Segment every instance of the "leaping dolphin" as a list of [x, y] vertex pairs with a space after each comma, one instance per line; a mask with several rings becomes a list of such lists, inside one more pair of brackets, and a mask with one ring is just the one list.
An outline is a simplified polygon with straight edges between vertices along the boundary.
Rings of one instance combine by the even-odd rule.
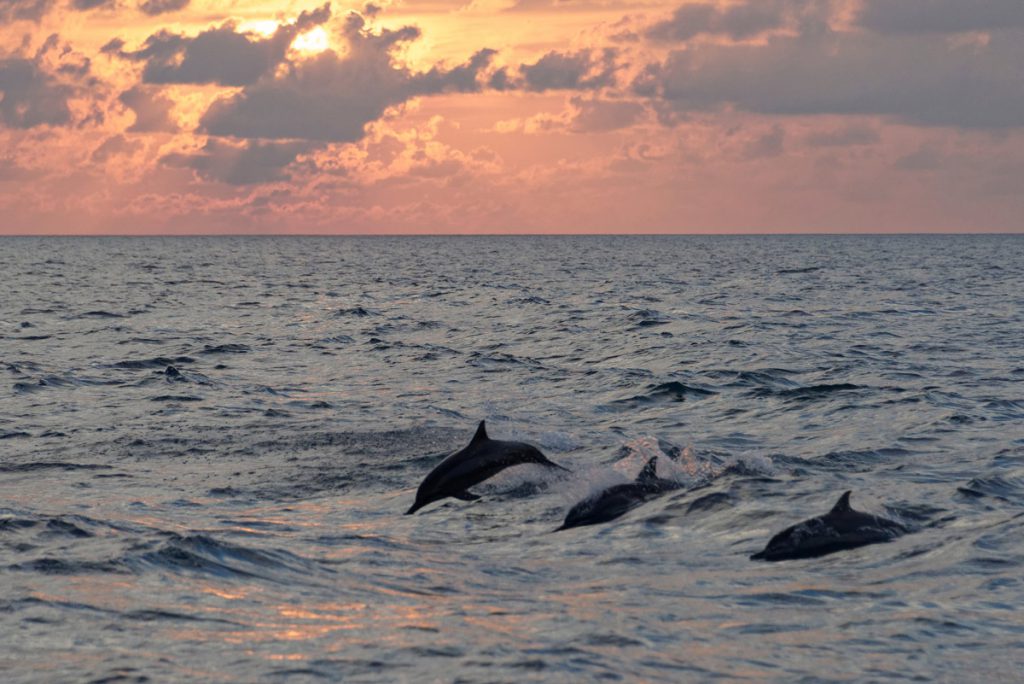
[[566, 516], [563, 525], [554, 531], [558, 531], [575, 527], [603, 523], [617, 518], [664, 492], [679, 489], [682, 485], [675, 481], [659, 478], [656, 473], [657, 456], [648, 461], [633, 483], [615, 485], [587, 498], [573, 506]]
[[480, 497], [469, 492], [468, 489], [488, 479], [508, 467], [531, 463], [566, 471], [567, 469], [549, 460], [534, 446], [520, 442], [491, 440], [486, 433], [485, 421], [481, 421], [477, 430], [468, 446], [448, 456], [429, 473], [418, 488], [415, 501], [406, 514], [412, 514], [427, 504], [449, 497], [472, 502]]
[[751, 556], [751, 560], [776, 561], [817, 557], [840, 551], [876, 543], [887, 542], [909, 531], [905, 526], [892, 520], [853, 510], [850, 504], [851, 491], [846, 491], [828, 514], [809, 519], [792, 526], [773, 536], [763, 550]]

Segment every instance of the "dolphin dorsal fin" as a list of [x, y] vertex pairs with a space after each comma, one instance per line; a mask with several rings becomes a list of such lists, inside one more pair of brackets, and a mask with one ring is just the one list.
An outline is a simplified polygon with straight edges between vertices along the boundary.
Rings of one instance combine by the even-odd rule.
[[480, 441], [485, 441], [489, 439], [485, 427], [485, 421], [482, 419], [471, 441], [473, 443]]
[[636, 478], [636, 482], [641, 484], [653, 482], [657, 480], [656, 465], [657, 457], [655, 456], [650, 459], [645, 465]]
[[840, 498], [831, 511], [832, 514], [848, 512], [852, 510], [850, 503], [850, 498], [852, 491], [846, 491]]

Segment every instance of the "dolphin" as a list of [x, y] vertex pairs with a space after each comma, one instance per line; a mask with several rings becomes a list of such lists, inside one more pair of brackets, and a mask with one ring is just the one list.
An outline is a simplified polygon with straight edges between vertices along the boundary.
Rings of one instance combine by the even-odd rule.
[[475, 486], [511, 466], [531, 463], [569, 472], [565, 468], [549, 460], [535, 447], [525, 443], [490, 439], [486, 433], [485, 421], [481, 421], [469, 445], [447, 457], [430, 472], [419, 486], [414, 504], [405, 514], [411, 514], [430, 503], [449, 497], [467, 501], [478, 500], [479, 496], [468, 492], [468, 488]]
[[892, 520], [854, 510], [850, 504], [851, 491], [846, 491], [829, 513], [803, 521], [790, 527], [773, 536], [763, 550], [750, 556], [751, 560], [776, 561], [817, 557], [844, 550], [876, 543], [887, 542], [909, 531], [905, 526]]
[[677, 481], [659, 478], [656, 473], [657, 456], [650, 459], [633, 482], [612, 486], [579, 502], [570, 509], [562, 525], [554, 531], [607, 522], [618, 517], [665, 492], [681, 488]]

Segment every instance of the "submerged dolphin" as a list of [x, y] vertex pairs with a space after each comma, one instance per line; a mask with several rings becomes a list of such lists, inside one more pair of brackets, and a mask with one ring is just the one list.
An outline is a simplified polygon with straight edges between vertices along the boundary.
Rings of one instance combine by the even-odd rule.
[[554, 531], [558, 531], [575, 527], [603, 523], [617, 518], [662, 493], [682, 487], [677, 481], [659, 478], [656, 473], [657, 456], [648, 461], [633, 483], [615, 485], [587, 498], [573, 506], [566, 516], [563, 525]]
[[567, 469], [550, 461], [534, 446], [519, 442], [492, 440], [488, 437], [485, 428], [485, 421], [481, 421], [475, 434], [468, 446], [448, 456], [428, 474], [418, 489], [415, 502], [406, 514], [411, 514], [429, 503], [449, 497], [471, 502], [481, 497], [466, 491], [471, 487], [480, 483], [511, 466], [531, 463], [566, 471]]
[[871, 544], [889, 541], [909, 531], [905, 526], [892, 520], [853, 510], [850, 504], [851, 491], [846, 491], [828, 514], [809, 519], [792, 526], [773, 536], [763, 550], [751, 556], [751, 560], [775, 561], [817, 557], [835, 552]]

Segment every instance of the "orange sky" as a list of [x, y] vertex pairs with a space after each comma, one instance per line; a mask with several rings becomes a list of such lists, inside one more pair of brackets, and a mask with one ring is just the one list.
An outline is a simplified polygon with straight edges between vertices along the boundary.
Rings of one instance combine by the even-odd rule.
[[1024, 2], [1017, 0], [404, 0], [356, 5], [318, 2], [238, 0], [0, 0], [0, 233], [181, 233], [1023, 231], [1024, 222]]

